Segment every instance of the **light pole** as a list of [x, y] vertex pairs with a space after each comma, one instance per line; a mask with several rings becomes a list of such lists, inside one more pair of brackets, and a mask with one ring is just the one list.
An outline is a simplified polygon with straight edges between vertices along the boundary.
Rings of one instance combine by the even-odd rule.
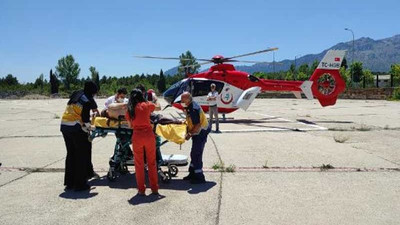
[[296, 80], [296, 76], [297, 72], [296, 74], [297, 62], [297, 57], [301, 56], [301, 54], [297, 55], [295, 57], [295, 61], [294, 65], [295, 63], [294, 72], [294, 80]]
[[[350, 31], [352, 34], [352, 39], [353, 37], [352, 42], [352, 56], [351, 65], [353, 65], [354, 59], [354, 33], [352, 29], [346, 28], [345, 29], [346, 31]], [[351, 69], [351, 87], [353, 83], [353, 69]]]
[[275, 77], [275, 51], [273, 51], [273, 73]]

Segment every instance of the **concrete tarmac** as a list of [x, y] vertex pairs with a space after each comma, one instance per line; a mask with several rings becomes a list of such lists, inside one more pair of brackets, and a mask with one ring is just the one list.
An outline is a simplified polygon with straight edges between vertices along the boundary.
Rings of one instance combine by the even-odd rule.
[[[193, 185], [181, 179], [187, 174], [187, 167], [179, 167], [180, 171], [168, 184], [160, 183], [160, 197], [149, 195], [145, 197], [136, 196], [136, 185], [133, 167], [129, 167], [129, 174], [119, 176], [115, 182], [107, 181], [108, 161], [114, 149], [115, 137], [111, 135], [94, 139], [92, 161], [101, 178], [89, 181], [93, 188], [87, 192], [64, 192], [63, 180], [66, 151], [63, 139], [59, 130], [60, 118], [67, 102], [66, 98], [45, 100], [0, 100], [0, 203], [0, 224], [200, 224], [400, 224], [400, 142], [400, 102], [361, 100], [339, 100], [335, 106], [322, 108], [316, 100], [276, 99], [257, 99], [246, 112], [241, 110], [227, 115], [227, 120], [220, 123], [221, 133], [210, 133], [204, 154], [204, 166], [207, 184]], [[181, 146], [171, 143], [162, 145], [163, 154], [190, 154], [191, 140]], [[178, 118], [183, 116], [178, 110], [169, 107], [161, 114]], [[235, 172], [227, 172], [212, 168], [222, 164]], [[97, 99], [98, 105], [102, 108], [105, 99]]]

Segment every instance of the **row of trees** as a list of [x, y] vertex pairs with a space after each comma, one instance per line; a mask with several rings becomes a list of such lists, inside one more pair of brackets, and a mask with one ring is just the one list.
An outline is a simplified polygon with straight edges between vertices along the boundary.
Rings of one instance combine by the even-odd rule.
[[[200, 66], [190, 51], [188, 51], [180, 56], [180, 67], [178, 67], [178, 74], [171, 76], [165, 76], [162, 70], [157, 74], [140, 74], [120, 77], [101, 75], [94, 66], [89, 67], [90, 77], [79, 76], [82, 70], [71, 54], [59, 59], [54, 73], [50, 69], [49, 82], [41, 73], [34, 83], [20, 84], [15, 76], [8, 74], [5, 78], [0, 78], [0, 87], [4, 90], [21, 90], [28, 93], [51, 94], [58, 93], [65, 96], [78, 89], [82, 88], [84, 82], [90, 80], [94, 81], [100, 89], [99, 94], [104, 96], [113, 94], [119, 87], [125, 87], [129, 90], [134, 88], [139, 84], [143, 84], [146, 88], [154, 90], [159, 93], [163, 93], [169, 86], [182, 79], [189, 73], [198, 73]], [[361, 62], [355, 62], [349, 67], [345, 58], [341, 67], [340, 72], [348, 87], [375, 87], [374, 77], [377, 74], [365, 69], [364, 70]], [[294, 64], [291, 65], [288, 71], [282, 71], [274, 73], [257, 72], [252, 75], [266, 79], [291, 80], [308, 80], [320, 62], [315, 61], [311, 64], [303, 64], [296, 68]], [[396, 64], [391, 67], [390, 73], [393, 77], [395, 87], [400, 84], [400, 64]]]

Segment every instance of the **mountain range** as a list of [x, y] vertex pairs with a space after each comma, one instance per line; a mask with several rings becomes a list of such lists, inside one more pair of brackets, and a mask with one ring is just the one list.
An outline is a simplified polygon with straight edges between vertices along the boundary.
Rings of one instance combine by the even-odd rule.
[[[364, 37], [354, 40], [354, 61], [362, 61], [364, 69], [368, 69], [374, 72], [388, 72], [392, 64], [400, 63], [400, 35], [395, 35], [395, 36], [388, 38], [377, 40], [371, 39], [373, 38]], [[291, 64], [294, 64], [294, 60], [287, 59], [274, 63], [257, 63], [249, 66], [243, 65], [234, 66], [237, 70], [244, 71], [251, 74], [255, 72], [274, 72], [274, 66], [276, 72], [281, 71], [285, 71], [289, 69]], [[297, 67], [306, 63], [311, 64], [316, 60], [321, 60], [327, 51], [332, 49], [339, 50], [347, 50], [346, 58], [349, 65], [352, 61], [353, 51], [353, 41], [341, 42], [317, 54], [308, 54], [296, 59], [296, 63]], [[164, 74], [169, 75], [173, 75], [177, 73], [177, 66], [166, 71]]]

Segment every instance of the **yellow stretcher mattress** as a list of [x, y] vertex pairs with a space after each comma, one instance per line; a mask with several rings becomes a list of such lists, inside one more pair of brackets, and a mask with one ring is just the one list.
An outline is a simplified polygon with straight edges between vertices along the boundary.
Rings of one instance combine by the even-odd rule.
[[185, 141], [185, 137], [187, 130], [187, 125], [185, 124], [172, 124], [162, 125], [158, 124], [156, 128], [156, 134], [162, 137], [171, 142], [173, 142], [177, 144], [183, 144]]
[[[114, 119], [110, 119], [105, 117], [95, 117], [93, 121], [92, 119], [92, 124], [97, 127], [106, 128], [118, 128], [119, 124], [119, 121]], [[120, 121], [122, 129], [123, 128], [129, 128], [128, 122], [125, 120]]]
[[[185, 137], [187, 130], [187, 125], [185, 124], [170, 124], [164, 125], [158, 124], [156, 128], [156, 134], [171, 142], [173, 142], [177, 144], [183, 144], [185, 141]], [[92, 125], [103, 128], [118, 128], [119, 122], [118, 120], [106, 118], [107, 117], [95, 117], [92, 121]], [[124, 121], [121, 121], [121, 127], [124, 128], [129, 128], [128, 122], [126, 120], [122, 120]]]

